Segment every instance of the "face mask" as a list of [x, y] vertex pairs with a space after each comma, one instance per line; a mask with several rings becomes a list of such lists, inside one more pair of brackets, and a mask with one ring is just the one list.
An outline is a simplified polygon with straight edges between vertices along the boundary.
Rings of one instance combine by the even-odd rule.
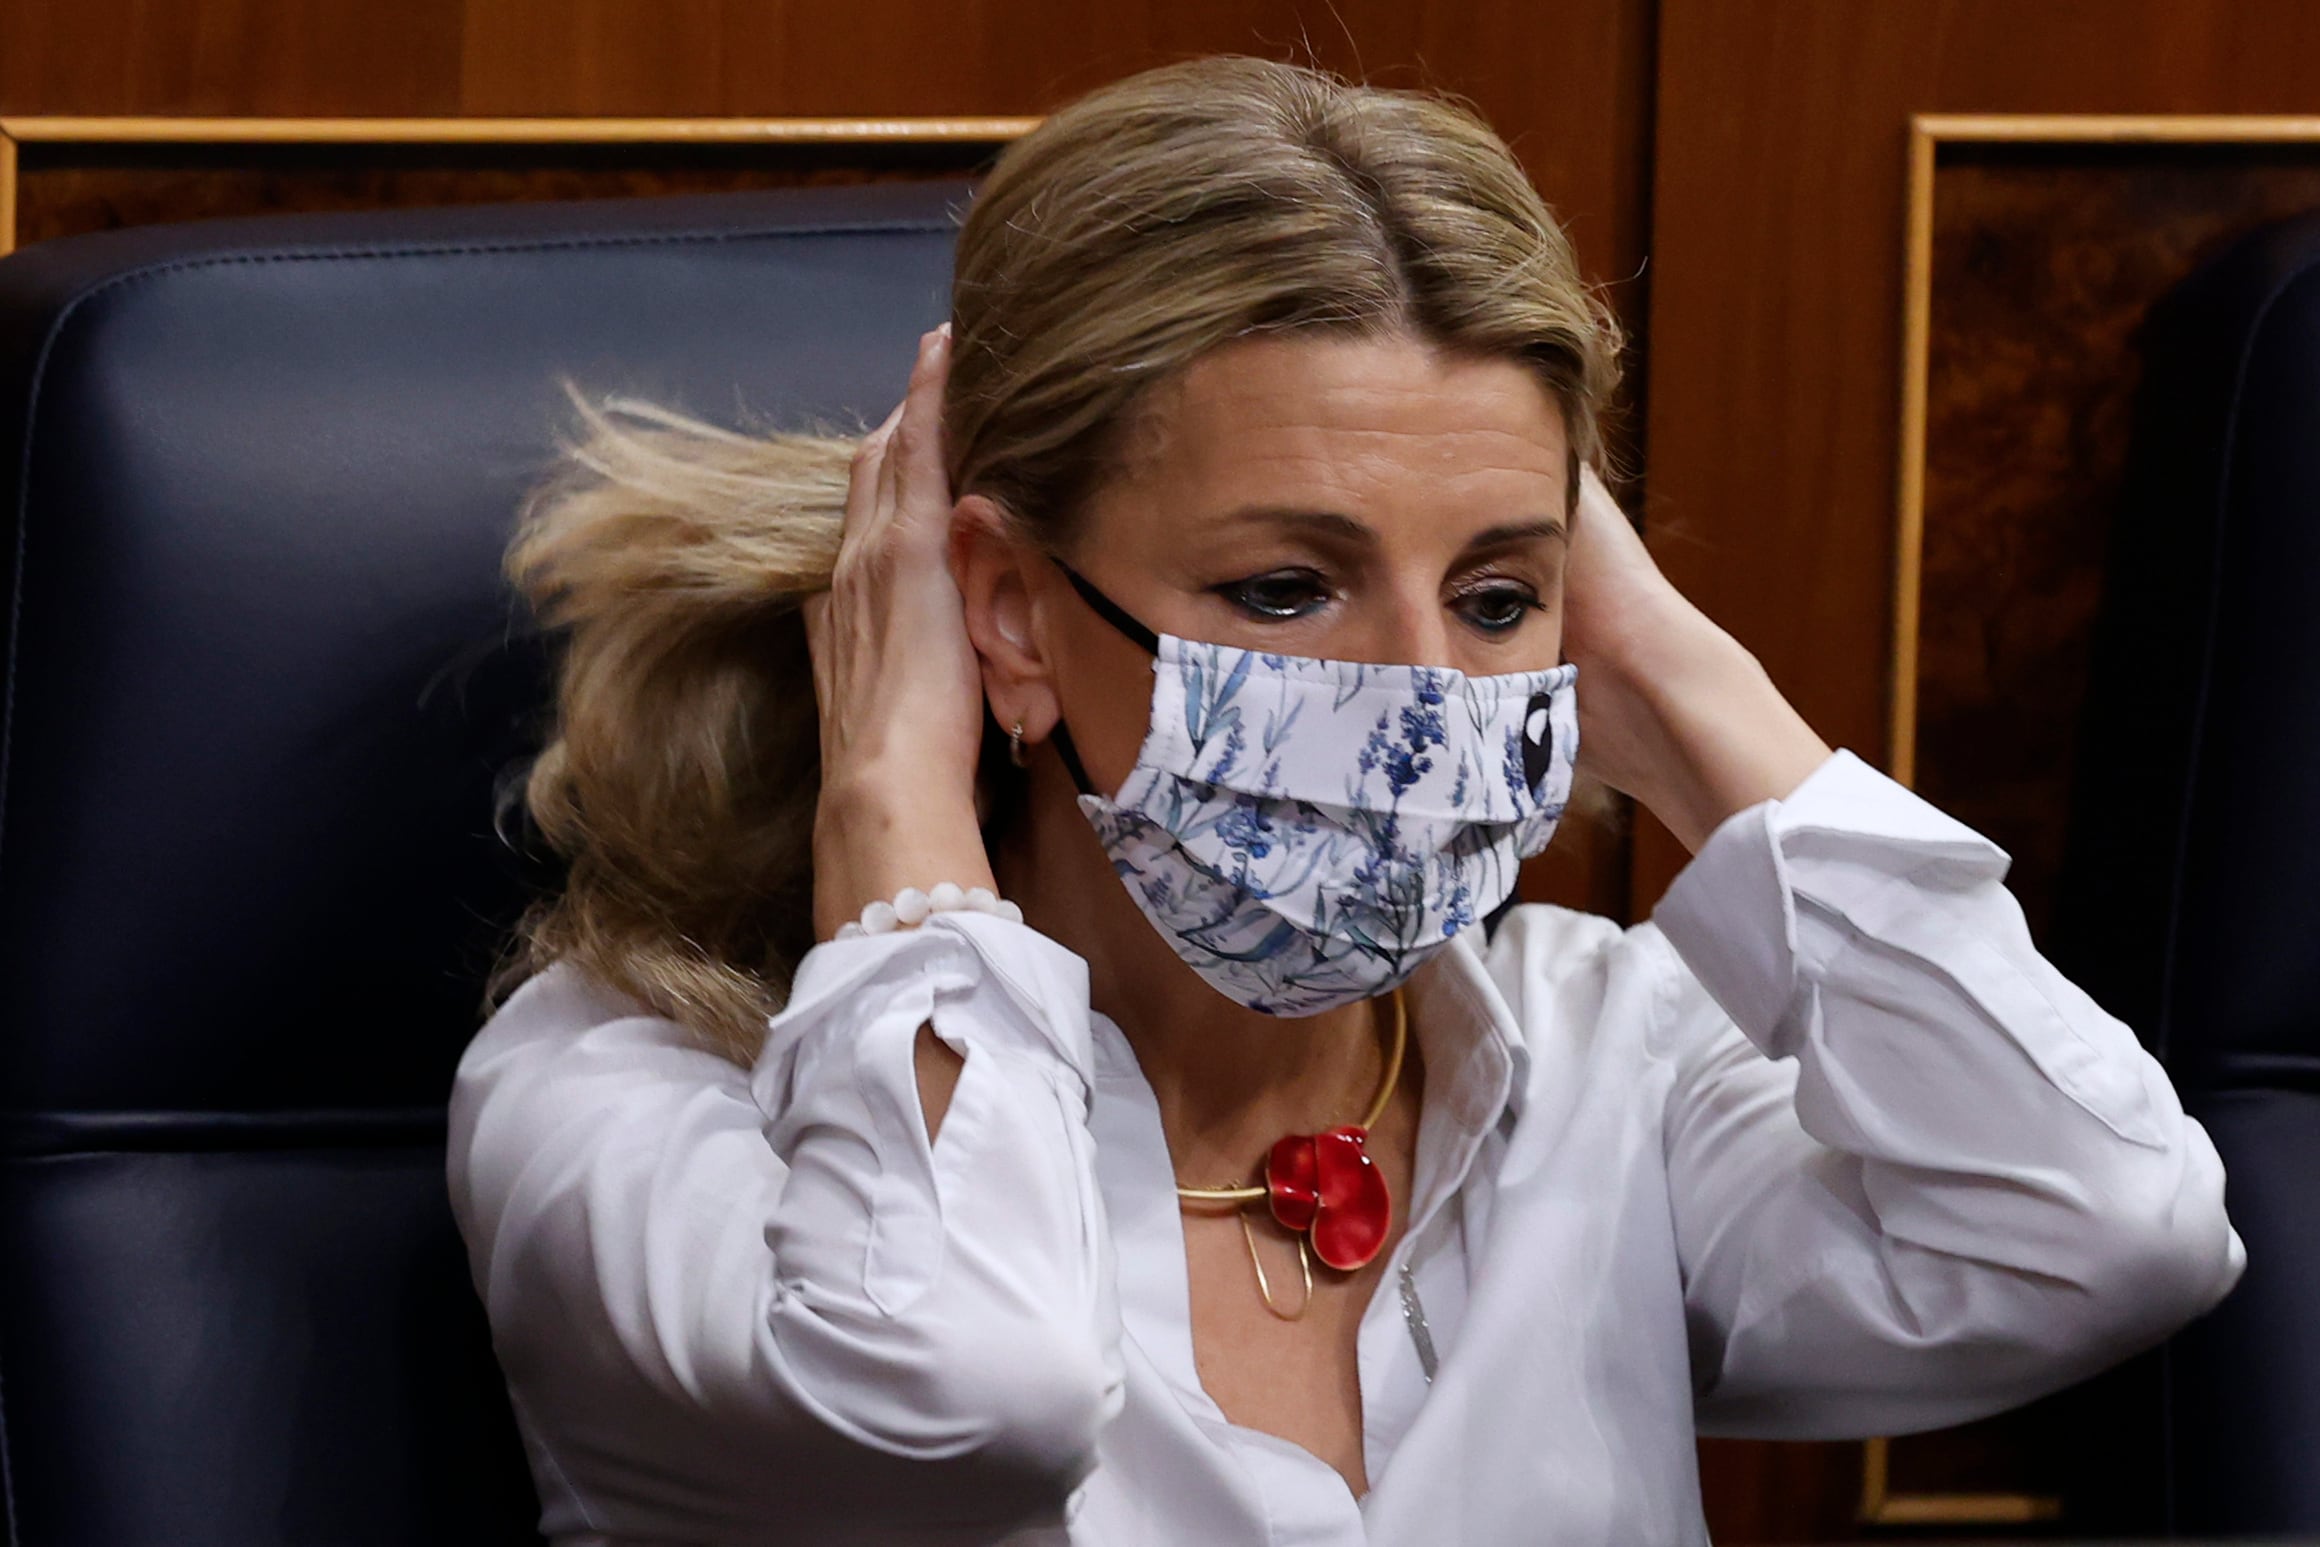
[[1477, 678], [1444, 668], [1354, 663], [1288, 656], [1155, 635], [1066, 567], [1074, 588], [1099, 615], [1155, 656], [1150, 726], [1134, 768], [1112, 796], [1095, 793], [1062, 726], [1054, 735], [1088, 818], [1133, 899], [1179, 956], [1213, 988], [1246, 1007], [1278, 1015], [1307, 1015], [1384, 994], [1513, 893], [1520, 861], [1546, 847], [1568, 799], [1577, 744], [1575, 665]]

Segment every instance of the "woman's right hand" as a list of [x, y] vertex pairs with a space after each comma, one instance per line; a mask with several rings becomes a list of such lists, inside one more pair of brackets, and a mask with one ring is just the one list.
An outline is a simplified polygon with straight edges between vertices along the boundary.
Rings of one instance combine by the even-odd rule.
[[965, 888], [994, 885], [975, 811], [975, 780], [984, 714], [981, 674], [947, 556], [952, 509], [941, 436], [941, 406], [951, 347], [947, 326], [923, 336], [907, 395], [892, 415], [860, 444], [853, 461], [843, 538], [828, 594], [807, 600], [804, 613], [819, 706], [823, 780], [814, 839], [816, 933], [825, 940], [872, 901], [947, 880]]

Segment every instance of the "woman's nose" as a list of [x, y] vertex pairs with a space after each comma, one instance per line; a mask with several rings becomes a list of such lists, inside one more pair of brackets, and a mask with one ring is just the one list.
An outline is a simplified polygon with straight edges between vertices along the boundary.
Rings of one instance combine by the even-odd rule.
[[1453, 657], [1454, 646], [1444, 609], [1431, 587], [1423, 591], [1399, 586], [1384, 594], [1373, 614], [1359, 659], [1374, 664], [1416, 665], [1457, 668], [1461, 663]]

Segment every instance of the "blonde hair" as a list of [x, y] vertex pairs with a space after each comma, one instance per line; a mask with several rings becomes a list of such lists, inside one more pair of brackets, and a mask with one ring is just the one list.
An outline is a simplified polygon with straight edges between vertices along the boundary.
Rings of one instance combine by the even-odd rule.
[[[1113, 466], [1118, 432], [1148, 388], [1230, 339], [1294, 330], [1413, 335], [1446, 349], [1525, 362], [1562, 407], [1572, 465], [1601, 456], [1601, 412], [1616, 382], [1619, 333], [1608, 309], [1580, 276], [1567, 236], [1498, 137], [1467, 109], [1435, 95], [1358, 86], [1312, 69], [1245, 58], [1209, 58], [1152, 70], [1085, 96], [1006, 149], [973, 198], [957, 243], [945, 429], [953, 490], [992, 497], [1029, 541], [1063, 550], [1087, 493]], [[812, 935], [810, 848], [819, 777], [816, 708], [798, 603], [827, 586], [839, 539], [853, 439], [725, 430], [618, 399], [583, 413], [568, 472], [530, 502], [508, 556], [507, 574], [563, 642], [554, 731], [523, 791], [532, 821], [570, 868], [561, 890], [528, 913], [497, 989], [562, 956], [748, 1064]]]

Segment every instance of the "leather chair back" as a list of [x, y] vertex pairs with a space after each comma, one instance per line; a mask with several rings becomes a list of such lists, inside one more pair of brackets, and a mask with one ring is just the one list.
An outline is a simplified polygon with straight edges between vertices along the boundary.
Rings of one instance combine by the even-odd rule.
[[52, 241], [0, 261], [0, 467], [6, 475], [6, 643], [0, 717], [0, 1459], [10, 1543], [289, 1544], [532, 1541], [537, 1511], [444, 1189], [443, 1104], [502, 935], [527, 879], [494, 828], [494, 793], [536, 743], [544, 698], [543, 652], [511, 609], [497, 566], [523, 493], [549, 466], [569, 413], [557, 381], [642, 395], [728, 422], [871, 424], [900, 397], [917, 334], [945, 316], [957, 183], [191, 223]]
[[2250, 1254], [2243, 1282], [2217, 1310], [2176, 1337], [2161, 1354], [2162, 1455], [2172, 1528], [2193, 1535], [2320, 1534], [2320, 215], [2261, 232], [2197, 273], [2152, 312], [2126, 499], [2114, 534], [2053, 953], [2058, 963], [2150, 1042], [2226, 1162], [2228, 1208]]

